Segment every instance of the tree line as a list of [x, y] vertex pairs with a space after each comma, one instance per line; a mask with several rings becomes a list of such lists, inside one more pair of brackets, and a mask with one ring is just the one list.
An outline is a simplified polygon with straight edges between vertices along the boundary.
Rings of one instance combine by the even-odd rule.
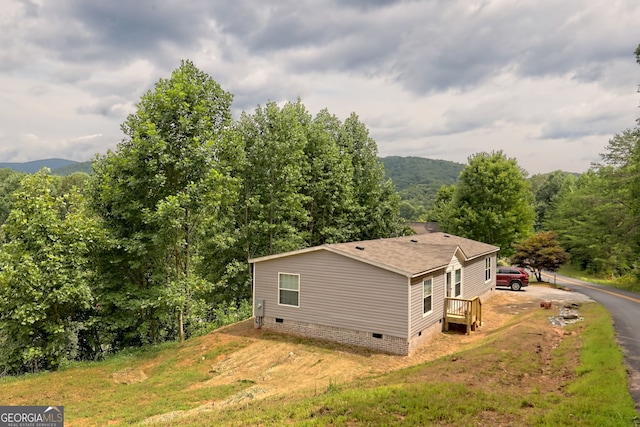
[[[377, 156], [377, 146], [355, 113], [343, 121], [323, 109], [313, 117], [299, 100], [281, 106], [271, 101], [234, 121], [231, 114], [232, 95], [187, 60], [140, 99], [135, 112], [120, 126], [125, 136], [116, 149], [93, 159], [93, 173], [54, 177], [44, 170], [30, 176], [0, 169], [0, 369], [8, 374], [54, 369], [69, 360], [93, 360], [125, 348], [188, 338], [251, 313], [251, 258], [322, 244], [397, 236], [408, 232], [400, 215], [400, 198]], [[599, 164], [580, 176], [560, 171], [531, 177], [501, 151], [471, 155], [455, 183], [441, 186], [422, 218], [439, 222], [441, 230], [499, 246], [502, 261], [530, 267], [538, 277], [542, 268], [554, 270], [567, 261], [595, 273], [640, 278], [640, 118], [636, 127], [617, 134], [609, 142]], [[640, 45], [635, 56], [640, 64]]]
[[[515, 159], [509, 159], [502, 152], [480, 153], [471, 156], [456, 183], [439, 189], [432, 207], [423, 219], [437, 221], [443, 230], [501, 246], [500, 254], [509, 262], [531, 268], [540, 280], [540, 268], [555, 270], [569, 259], [576, 268], [607, 277], [628, 277], [630, 283], [637, 283], [640, 278], [640, 175], [640, 117], [635, 127], [623, 130], [612, 138], [601, 155], [601, 161], [593, 165], [587, 173], [573, 174], [560, 171], [528, 178], [526, 172], [519, 167]], [[635, 52], [636, 61], [640, 64], [640, 44]]]
[[[556, 172], [536, 182], [536, 196], [537, 225], [540, 229], [556, 232], [559, 243], [570, 253], [572, 262], [577, 268], [608, 277], [628, 277], [629, 282], [637, 282], [640, 277], [640, 192], [640, 118], [637, 118], [635, 127], [623, 130], [610, 139], [598, 163], [594, 164], [588, 172], [579, 175]], [[635, 51], [636, 62], [640, 65], [640, 44]]]
[[355, 113], [343, 121], [324, 110], [312, 116], [299, 99], [281, 106], [271, 101], [234, 121], [231, 112], [232, 95], [190, 61], [183, 61], [168, 79], [161, 79], [140, 100], [134, 113], [120, 126], [125, 136], [116, 149], [94, 158], [92, 175], [76, 174], [63, 178], [51, 176], [46, 170], [30, 175], [4, 172], [0, 191], [2, 214], [0, 261], [0, 370], [10, 374], [55, 368], [70, 360], [93, 360], [129, 347], [183, 339], [208, 331], [234, 313], [250, 314], [251, 274], [247, 259], [320, 244], [396, 236], [406, 231], [398, 214], [399, 199], [377, 156], [377, 145]]

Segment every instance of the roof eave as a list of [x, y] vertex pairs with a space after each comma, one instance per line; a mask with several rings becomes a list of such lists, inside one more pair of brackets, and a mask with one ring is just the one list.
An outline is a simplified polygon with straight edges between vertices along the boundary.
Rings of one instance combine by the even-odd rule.
[[414, 278], [429, 274], [439, 270], [444, 269], [446, 268], [448, 264], [443, 264], [443, 265], [419, 272], [412, 275], [411, 278]]
[[465, 254], [465, 260], [468, 261], [469, 261], [482, 257], [498, 252], [501, 249], [497, 247], [494, 247], [494, 249], [486, 251], [482, 253], [467, 258]]
[[301, 249], [294, 251], [286, 252], [275, 254], [254, 258], [250, 258], [247, 263], [255, 263], [259, 262], [268, 261], [274, 259], [282, 258], [295, 255], [313, 252], [324, 249], [327, 249], [326, 245], [317, 246]]
[[412, 277], [412, 273], [390, 266], [382, 263], [376, 262], [366, 258], [357, 256], [357, 255], [348, 252], [342, 251], [330, 246], [326, 246], [324, 249], [339, 255], [344, 256], [357, 261], [361, 262], [395, 273], [409, 278]]

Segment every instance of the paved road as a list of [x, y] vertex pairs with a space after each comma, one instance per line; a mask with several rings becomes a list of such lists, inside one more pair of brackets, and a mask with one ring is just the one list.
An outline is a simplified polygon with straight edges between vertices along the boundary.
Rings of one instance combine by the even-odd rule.
[[624, 353], [629, 372], [629, 385], [631, 394], [636, 404], [636, 408], [640, 411], [640, 293], [631, 292], [586, 282], [551, 273], [543, 273], [543, 277], [551, 283], [555, 281], [557, 285], [561, 285], [583, 294], [600, 303], [611, 313], [618, 342]]

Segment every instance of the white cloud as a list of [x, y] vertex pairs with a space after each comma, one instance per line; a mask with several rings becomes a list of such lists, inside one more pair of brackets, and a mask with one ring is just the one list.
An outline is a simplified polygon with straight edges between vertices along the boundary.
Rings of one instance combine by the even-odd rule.
[[640, 69], [632, 54], [640, 41], [640, 4], [634, 0], [600, 2], [537, 0], [501, 0], [429, 2], [415, 1], [344, 2], [335, 0], [268, 4], [251, 0], [243, 2], [195, 0], [187, 4], [175, 0], [91, 2], [80, 0], [7, 0], [0, 18], [0, 82], [0, 112], [4, 122], [0, 137], [0, 161], [20, 161], [59, 156], [84, 161], [115, 146], [122, 136], [118, 127], [158, 79], [168, 77], [182, 59], [190, 59], [234, 95], [234, 115], [270, 101], [294, 101], [298, 95], [313, 114], [324, 108], [343, 119], [355, 111], [369, 128], [381, 155], [416, 155], [462, 162], [475, 152], [502, 149], [532, 173], [559, 169], [585, 171], [613, 134], [633, 126], [637, 113]]

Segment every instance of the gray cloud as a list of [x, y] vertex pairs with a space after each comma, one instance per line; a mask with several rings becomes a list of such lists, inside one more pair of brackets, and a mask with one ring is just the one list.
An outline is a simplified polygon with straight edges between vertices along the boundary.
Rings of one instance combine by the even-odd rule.
[[95, 114], [120, 119], [128, 114], [132, 110], [132, 106], [128, 104], [127, 100], [116, 96], [112, 96], [100, 100], [97, 102], [87, 106], [82, 106], [78, 108], [78, 112], [82, 114]]
[[622, 131], [625, 127], [621, 127], [622, 123], [619, 123], [618, 116], [611, 113], [602, 112], [598, 114], [593, 114], [586, 117], [575, 116], [566, 118], [558, 121], [545, 124], [542, 128], [540, 137], [544, 139], [575, 139], [580, 137], [597, 135], [606, 136]]
[[214, 10], [213, 17], [223, 34], [237, 39], [239, 44], [253, 55], [278, 55], [286, 61], [282, 67], [295, 72], [330, 71], [392, 76], [409, 90], [424, 94], [456, 88], [470, 89], [505, 69], [522, 76], [531, 77], [555, 76], [575, 71], [575, 77], [583, 81], [596, 81], [612, 61], [628, 60], [631, 46], [626, 28], [611, 21], [602, 21], [601, 10], [594, 5], [575, 0], [561, 3], [548, 2], [475, 3], [465, 1], [451, 2], [382, 2], [378, 5], [361, 9], [345, 8], [336, 2], [320, 8], [310, 2], [281, 3], [268, 7], [245, 2], [225, 3]]
[[[93, 2], [82, 0], [8, 0], [0, 17], [0, 78], [5, 84], [0, 113], [12, 127], [0, 135], [0, 160], [9, 161], [30, 149], [33, 156], [39, 156], [38, 144], [76, 154], [113, 145], [114, 136], [78, 141], [79, 135], [113, 135], [142, 94], [179, 65], [180, 59], [191, 59], [234, 95], [234, 114], [252, 110], [268, 101], [302, 100], [344, 115], [355, 110], [367, 123], [383, 154], [440, 155], [462, 162], [474, 151], [509, 143], [527, 159], [530, 151], [517, 150], [517, 144], [583, 142], [587, 153], [600, 152], [611, 134], [634, 124], [638, 102], [635, 94], [640, 78], [632, 53], [640, 41], [639, 4], [633, 0], [600, 2], [537, 0], [476, 0], [422, 1], [414, 0], [269, 2], [254, 1], [157, 0]], [[26, 134], [42, 136], [17, 146], [13, 141]]]
[[205, 24], [205, 16], [201, 12], [199, 2], [182, 2], [170, 0], [159, 1], [151, 0], [130, 2], [126, 1], [88, 2], [81, 0], [67, 0], [50, 7], [52, 12], [62, 20], [71, 20], [75, 25], [76, 31], [59, 40], [69, 50], [57, 52], [67, 61], [97, 60], [109, 59], [138, 57], [146, 55], [152, 57], [163, 49], [163, 44], [169, 43], [191, 49], [196, 46]]

